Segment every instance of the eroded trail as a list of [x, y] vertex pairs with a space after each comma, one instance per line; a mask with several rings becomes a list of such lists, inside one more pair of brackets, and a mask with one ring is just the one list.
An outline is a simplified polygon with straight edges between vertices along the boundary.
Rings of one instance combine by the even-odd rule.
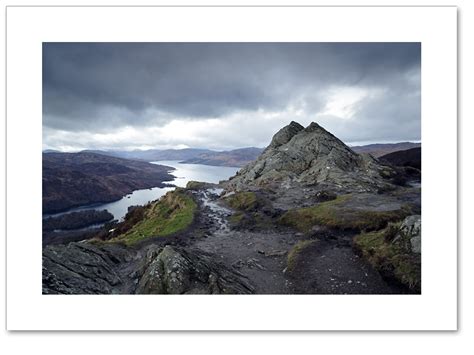
[[298, 255], [296, 269], [291, 271], [287, 267], [287, 257], [294, 246], [305, 237], [300, 233], [276, 228], [264, 231], [232, 230], [228, 221], [233, 211], [222, 205], [217, 196], [223, 191], [219, 189], [208, 189], [193, 192], [200, 202], [206, 225], [209, 231], [205, 237], [195, 240], [194, 247], [213, 254], [223, 262], [236, 268], [247, 277], [254, 287], [256, 293], [267, 294], [305, 293], [320, 294], [384, 294], [401, 293], [399, 289], [386, 283], [376, 271], [354, 253], [351, 244], [352, 234], [321, 231], [317, 236], [312, 236], [314, 243]]
[[234, 212], [218, 203], [218, 194], [223, 190], [213, 189], [208, 189], [196, 192], [196, 196], [202, 201], [203, 214], [207, 217], [210, 231], [206, 238], [197, 240], [194, 246], [204, 251], [213, 253], [225, 263], [234, 267], [244, 274], [255, 287], [255, 292], [263, 294], [282, 293], [290, 293], [290, 282], [284, 272], [286, 265], [286, 254], [294, 243], [292, 233], [284, 233], [243, 231], [231, 230], [228, 219]]
[[296, 293], [339, 294], [387, 294], [402, 293], [404, 291], [395, 286], [387, 284], [375, 270], [357, 255], [354, 252], [351, 246], [351, 235], [328, 235], [319, 238], [311, 245], [302, 252], [298, 261], [298, 267], [292, 274], [292, 290]]

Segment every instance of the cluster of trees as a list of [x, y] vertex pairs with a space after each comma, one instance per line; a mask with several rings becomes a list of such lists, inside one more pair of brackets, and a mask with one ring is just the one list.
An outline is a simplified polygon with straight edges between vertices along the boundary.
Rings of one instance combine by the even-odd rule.
[[106, 210], [87, 210], [83, 211], [73, 212], [58, 216], [54, 217], [50, 217], [43, 219], [43, 231], [50, 231], [59, 229], [62, 230], [71, 230], [83, 228], [96, 224], [103, 223], [110, 221], [115, 217], [111, 213]]

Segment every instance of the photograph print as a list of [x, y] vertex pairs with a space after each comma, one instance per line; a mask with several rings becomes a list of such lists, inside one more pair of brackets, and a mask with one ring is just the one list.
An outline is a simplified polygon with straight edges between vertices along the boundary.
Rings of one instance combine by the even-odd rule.
[[42, 49], [43, 144], [42, 161], [42, 294], [421, 294], [421, 43], [335, 42], [164, 43], [44, 42]]

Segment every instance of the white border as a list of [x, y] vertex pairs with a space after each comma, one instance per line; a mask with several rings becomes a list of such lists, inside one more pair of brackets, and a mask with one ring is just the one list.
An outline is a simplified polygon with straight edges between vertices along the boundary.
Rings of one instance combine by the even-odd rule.
[[[8, 190], [7, 221], [7, 329], [12, 330], [310, 330], [455, 330], [457, 326], [456, 301], [457, 292], [456, 253], [456, 8], [368, 8], [208, 8], [119, 8], [9, 7], [7, 19], [7, 117], [8, 123], [7, 172]], [[254, 296], [41, 296], [41, 45], [42, 41], [276, 41], [345, 41], [422, 41], [423, 243], [423, 294], [419, 296], [327, 296], [322, 295]]]

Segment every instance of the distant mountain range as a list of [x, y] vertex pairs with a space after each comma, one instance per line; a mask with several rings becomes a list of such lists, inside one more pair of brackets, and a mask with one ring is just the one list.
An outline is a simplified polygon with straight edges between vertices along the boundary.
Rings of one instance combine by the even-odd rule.
[[215, 151], [207, 149], [196, 149], [192, 148], [159, 150], [157, 149], [145, 150], [121, 151], [85, 150], [85, 152], [100, 154], [128, 159], [139, 160], [150, 162], [155, 161], [178, 160], [184, 163], [195, 164], [200, 164], [218, 166], [241, 167], [254, 160], [264, 151], [260, 148], [250, 147], [227, 151]]
[[392, 165], [399, 166], [412, 167], [421, 170], [421, 147], [398, 151], [387, 154], [380, 157], [379, 160], [385, 163], [388, 163]]
[[421, 147], [421, 143], [405, 142], [398, 143], [376, 144], [363, 145], [361, 146], [350, 146], [351, 149], [357, 153], [368, 153], [378, 158], [378, 157], [397, 151], [408, 150], [408, 149]]
[[[162, 150], [156, 149], [127, 151], [115, 150], [84, 150], [83, 153], [92, 153], [121, 158], [151, 162], [156, 161], [177, 160], [183, 163], [208, 165], [217, 166], [242, 167], [257, 159], [264, 149], [263, 148], [250, 147], [226, 151], [217, 151], [206, 149], [189, 148], [181, 149], [170, 149]], [[355, 153], [369, 153], [376, 157], [380, 157], [387, 154], [398, 151], [407, 150], [413, 148], [421, 147], [421, 143], [403, 142], [398, 143], [380, 144], [374, 144], [350, 147]], [[57, 150], [48, 149], [43, 151], [43, 153], [57, 153]]]
[[119, 157], [127, 159], [142, 160], [150, 162], [150, 161], [169, 160], [181, 160], [181, 161], [197, 157], [201, 154], [207, 153], [213, 151], [206, 149], [201, 149], [188, 148], [184, 149], [174, 149], [160, 150], [156, 149], [144, 150], [122, 151], [116, 150], [110, 150], [106, 151], [100, 150], [86, 150], [82, 152], [88, 152]]
[[193, 158], [186, 159], [183, 163], [198, 164], [218, 166], [224, 166], [241, 167], [253, 161], [262, 153], [263, 149], [259, 148], [251, 147], [249, 148], [245, 148], [228, 151], [221, 152], [217, 152], [211, 151], [206, 153], [202, 153], [197, 156]]

